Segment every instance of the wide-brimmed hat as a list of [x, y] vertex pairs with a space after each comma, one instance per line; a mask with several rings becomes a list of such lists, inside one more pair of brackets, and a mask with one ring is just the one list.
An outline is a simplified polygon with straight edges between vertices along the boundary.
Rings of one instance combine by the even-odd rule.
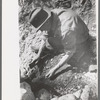
[[30, 23], [31, 23], [36, 30], [37, 30], [51, 17], [51, 13], [50, 10], [49, 10], [45, 8], [46, 9], [41, 8], [37, 8], [35, 9], [30, 13], [29, 18]]

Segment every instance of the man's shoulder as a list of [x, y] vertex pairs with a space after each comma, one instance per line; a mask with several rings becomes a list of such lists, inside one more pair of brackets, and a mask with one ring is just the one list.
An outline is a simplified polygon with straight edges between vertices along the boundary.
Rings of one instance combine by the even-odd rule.
[[53, 13], [58, 15], [62, 10], [63, 12], [63, 9], [60, 9], [56, 8], [50, 11], [54, 12]]
[[[66, 16], [77, 16], [77, 13], [71, 9], [60, 9], [60, 8], [53, 9], [52, 11], [54, 14], [61, 15], [63, 14], [63, 15], [66, 15]], [[61, 13], [62, 12], [62, 13]], [[60, 13], [61, 13], [61, 14]]]

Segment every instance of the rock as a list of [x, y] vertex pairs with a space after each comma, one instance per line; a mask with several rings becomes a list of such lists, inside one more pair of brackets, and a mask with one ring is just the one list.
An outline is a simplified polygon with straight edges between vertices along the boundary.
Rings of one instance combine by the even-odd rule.
[[92, 82], [96, 83], [95, 82], [97, 83], [98, 78], [97, 73], [94, 73], [88, 72], [84, 74], [85, 76], [95, 81]]
[[76, 100], [78, 99], [74, 96], [76, 95], [70, 94], [66, 94], [68, 95], [64, 95], [58, 98], [57, 100]]
[[24, 69], [20, 69], [20, 79], [24, 79], [28, 76], [26, 76], [27, 71], [23, 68]]
[[21, 93], [20, 97], [21, 95], [20, 100], [36, 100], [34, 95], [32, 91], [31, 92], [31, 88], [29, 84], [25, 82], [21, 83], [20, 86]]
[[97, 65], [90, 65], [89, 68], [89, 72], [97, 72]]
[[84, 88], [80, 98], [82, 99], [80, 100], [89, 100], [90, 87], [87, 85], [86, 84], [85, 88]]
[[83, 90], [79, 90], [74, 93], [72, 94], [74, 95], [78, 98], [80, 98], [82, 91]]
[[50, 92], [45, 89], [41, 89], [38, 93], [38, 100], [50, 100], [51, 96], [51, 94], [49, 93]]
[[58, 100], [57, 96], [56, 98], [52, 98], [51, 100]]

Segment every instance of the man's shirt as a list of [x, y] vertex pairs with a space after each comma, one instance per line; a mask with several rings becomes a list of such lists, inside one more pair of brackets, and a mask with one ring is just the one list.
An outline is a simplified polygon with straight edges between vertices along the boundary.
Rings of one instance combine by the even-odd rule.
[[73, 11], [69, 9], [68, 10], [60, 9], [54, 9], [53, 11], [52, 9], [53, 15], [52, 28], [51, 28], [54, 33], [54, 37], [56, 37], [60, 38], [64, 47], [64, 48], [69, 49], [76, 45], [76, 44], [80, 44], [87, 40], [87, 39], [89, 35], [89, 33], [88, 35], [89, 31], [87, 27], [80, 17]]

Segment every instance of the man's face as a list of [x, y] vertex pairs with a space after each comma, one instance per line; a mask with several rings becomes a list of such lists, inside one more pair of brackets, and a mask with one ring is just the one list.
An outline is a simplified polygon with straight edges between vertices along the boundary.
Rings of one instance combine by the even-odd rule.
[[39, 30], [44, 31], [50, 31], [51, 25], [51, 18], [49, 18], [40, 28]]

